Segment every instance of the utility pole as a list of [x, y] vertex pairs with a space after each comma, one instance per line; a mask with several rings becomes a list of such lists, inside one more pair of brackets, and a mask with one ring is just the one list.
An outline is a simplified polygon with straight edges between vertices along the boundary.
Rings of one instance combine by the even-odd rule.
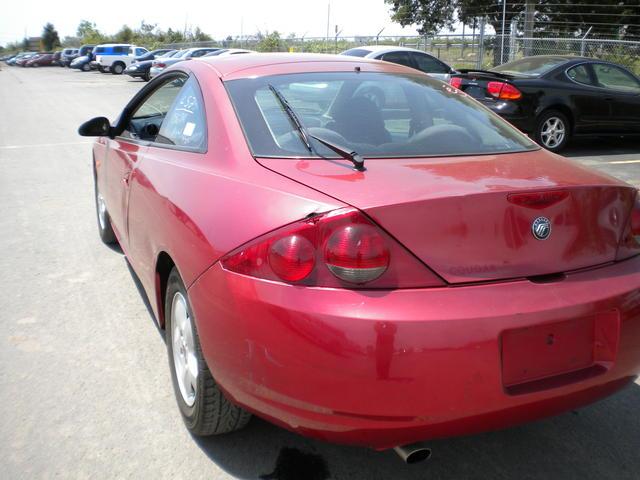
[[377, 34], [376, 37], [376, 45], [378, 45], [380, 33], [381, 34], [385, 28], [384, 26]]
[[329, 51], [328, 50], [329, 29], [330, 27], [330, 1], [328, 1], [327, 12], [327, 24], [326, 28], [325, 47], [325, 52]]
[[526, 0], [525, 8], [524, 43], [524, 55], [529, 57], [532, 53], [532, 42], [534, 26], [535, 14], [535, 0]]

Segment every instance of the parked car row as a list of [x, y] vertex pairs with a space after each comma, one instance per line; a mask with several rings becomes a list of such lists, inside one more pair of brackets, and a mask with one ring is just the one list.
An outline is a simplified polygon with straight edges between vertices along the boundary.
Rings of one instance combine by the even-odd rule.
[[[412, 48], [376, 45], [359, 47], [343, 51], [341, 55], [381, 60], [410, 67], [445, 82], [469, 95], [535, 139], [539, 144], [552, 151], [561, 151], [573, 136], [617, 136], [640, 135], [640, 79], [626, 68], [616, 64], [591, 58], [556, 55], [526, 57], [488, 70], [476, 69], [455, 69], [430, 54]], [[105, 44], [101, 45], [84, 45], [78, 49], [69, 48], [55, 53], [24, 52], [6, 60], [8, 64], [29, 67], [59, 65], [87, 71], [95, 69], [103, 73], [123, 74], [148, 81], [172, 65], [192, 59], [253, 53], [251, 50], [227, 48], [199, 47], [176, 50], [167, 48], [150, 51], [143, 47], [129, 44]], [[393, 101], [394, 91], [377, 88], [367, 88], [367, 95], [380, 109]]]

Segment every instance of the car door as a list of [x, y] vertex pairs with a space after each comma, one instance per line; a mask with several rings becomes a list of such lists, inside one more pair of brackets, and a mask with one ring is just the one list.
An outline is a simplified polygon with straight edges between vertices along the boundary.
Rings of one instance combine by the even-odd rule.
[[447, 81], [450, 79], [451, 69], [449, 66], [432, 56], [421, 52], [410, 52], [410, 55], [415, 64], [415, 68], [433, 77], [443, 81]]
[[[175, 200], [197, 186], [198, 170], [205, 166], [203, 158], [207, 148], [207, 128], [203, 97], [195, 77], [180, 76], [180, 90], [175, 95], [170, 109], [165, 116], [155, 139], [149, 145], [143, 164], [132, 172], [130, 198], [128, 207], [129, 223], [130, 257], [135, 270], [145, 279], [154, 278], [155, 258], [159, 250], [176, 252], [203, 242], [204, 236], [185, 212], [189, 206]], [[181, 261], [181, 266], [188, 267], [189, 259]], [[199, 207], [206, 208], [206, 203], [200, 203]], [[198, 202], [199, 198], [186, 196]]]
[[570, 67], [566, 71], [566, 86], [563, 90], [559, 90], [559, 94], [566, 94], [569, 98], [574, 116], [574, 129], [576, 134], [613, 133], [616, 128], [611, 119], [611, 107], [610, 103], [603, 94], [602, 89], [598, 88], [589, 63], [582, 63]]
[[640, 81], [629, 72], [618, 66], [605, 63], [593, 63], [592, 67], [597, 86], [601, 89], [601, 94], [610, 105], [612, 131], [616, 133], [640, 133]]
[[137, 105], [128, 106], [126, 110], [133, 112], [124, 120], [125, 128], [121, 135], [107, 141], [107, 203], [114, 228], [118, 231], [120, 241], [124, 242], [123, 249], [127, 252], [128, 240], [128, 220], [127, 213], [131, 175], [146, 153], [149, 144], [155, 141], [163, 121], [184, 81], [169, 76], [164, 82], [151, 88], [145, 98]]

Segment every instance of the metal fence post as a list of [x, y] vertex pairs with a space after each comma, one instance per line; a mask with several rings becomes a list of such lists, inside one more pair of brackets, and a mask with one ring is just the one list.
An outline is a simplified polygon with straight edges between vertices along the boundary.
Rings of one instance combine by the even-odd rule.
[[584, 56], [585, 54], [585, 40], [586, 38], [590, 33], [593, 27], [591, 25], [581, 40], [581, 56]]
[[485, 17], [481, 17], [480, 21], [479, 34], [479, 43], [477, 53], [478, 51], [477, 58], [477, 63], [476, 68], [481, 70], [483, 65], [484, 51], [485, 29], [485, 21], [486, 21]]

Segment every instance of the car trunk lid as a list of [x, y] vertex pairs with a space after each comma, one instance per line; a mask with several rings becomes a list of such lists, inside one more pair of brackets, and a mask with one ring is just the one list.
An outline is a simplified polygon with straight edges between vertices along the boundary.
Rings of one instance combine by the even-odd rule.
[[[542, 150], [512, 154], [414, 159], [367, 159], [365, 172], [354, 171], [349, 162], [341, 160], [257, 158], [258, 162], [267, 168], [358, 208], [365, 212], [426, 264], [451, 284], [539, 276], [579, 269], [614, 261], [619, 243], [635, 194], [633, 187]], [[533, 230], [536, 219], [549, 219], [550, 233], [547, 239], [536, 239]]]

